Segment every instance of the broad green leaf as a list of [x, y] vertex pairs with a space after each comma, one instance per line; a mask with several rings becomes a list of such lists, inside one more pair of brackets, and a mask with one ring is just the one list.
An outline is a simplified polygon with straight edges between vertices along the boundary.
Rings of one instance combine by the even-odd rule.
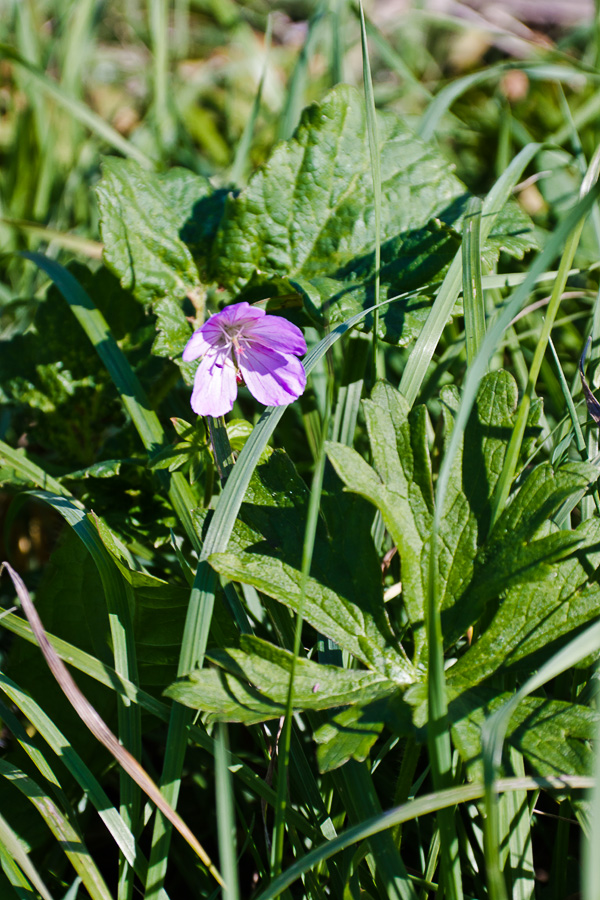
[[195, 205], [213, 192], [207, 180], [186, 170], [176, 168], [163, 175], [149, 173], [132, 161], [109, 157], [103, 162], [103, 177], [97, 189], [105, 263], [119, 278], [124, 288], [131, 291], [140, 302], [149, 303], [169, 297], [181, 300], [200, 286], [198, 272], [190, 251], [180, 236], [181, 231], [193, 215]]
[[[331, 473], [324, 484], [321, 507], [322, 517], [319, 523], [303, 616], [319, 633], [332, 639], [366, 665], [404, 684], [415, 677], [392, 632], [383, 603], [380, 568], [370, 535], [372, 512], [364, 502], [343, 492], [339, 482]], [[241, 522], [236, 525], [226, 553], [212, 555], [209, 562], [221, 574], [233, 580], [252, 585], [295, 611], [300, 601], [301, 559], [304, 525], [307, 509], [308, 491], [285, 454], [276, 450], [265, 464], [258, 466], [247, 491], [240, 512]], [[353, 522], [353, 529], [347, 529], [348, 520]]]
[[[415, 676], [409, 663], [392, 644], [387, 644], [369, 614], [351, 601], [346, 600], [314, 578], [309, 578], [307, 584], [303, 612], [304, 619], [312, 625], [321, 634], [327, 636], [365, 665], [400, 683], [409, 683]], [[272, 557], [250, 552], [242, 554], [229, 553], [215, 554], [210, 557], [210, 563], [219, 573], [233, 580], [249, 584], [287, 606], [294, 611], [298, 610], [301, 594], [301, 571]]]
[[[239, 649], [230, 648], [226, 650], [207, 653], [208, 658], [222, 670], [198, 670], [167, 688], [166, 694], [180, 703], [211, 713], [211, 717], [233, 721], [255, 722], [278, 717], [284, 714], [293, 654], [270, 643], [251, 636], [242, 636]], [[300, 658], [296, 662], [294, 681], [294, 708], [320, 710], [385, 696], [395, 689], [393, 683], [375, 672], [343, 669]]]
[[[314, 318], [333, 326], [374, 303], [375, 259], [375, 214], [366, 109], [362, 98], [353, 88], [339, 84], [319, 103], [306, 108], [294, 137], [276, 147], [266, 165], [253, 175], [245, 191], [228, 197], [211, 253], [210, 279], [234, 292], [262, 296], [297, 291]], [[432, 281], [440, 279], [457, 252], [460, 241], [457, 231], [469, 194], [435, 146], [421, 141], [399, 116], [381, 112], [376, 115], [382, 183], [381, 210], [381, 296], [412, 292], [416, 295], [381, 312], [380, 332], [388, 341], [405, 343], [416, 336], [429, 310]], [[531, 233], [531, 222], [514, 202], [497, 222], [486, 251], [491, 265], [502, 249], [520, 256], [537, 243]], [[359, 327], [369, 329], [373, 321], [369, 318]]]
[[[502, 467], [507, 446], [514, 424], [519, 397], [516, 381], [511, 374], [502, 369], [489, 374], [482, 380], [474, 405], [474, 411], [466, 425], [462, 457], [462, 465], [456, 464], [453, 476], [456, 482], [453, 490], [462, 489], [477, 520], [481, 542], [489, 533], [491, 501]], [[454, 387], [444, 387], [441, 392], [441, 400], [451, 416], [445, 418], [445, 444], [448, 443], [453, 424], [453, 418], [459, 402], [458, 393]], [[541, 403], [533, 404], [523, 451], [524, 461], [530, 454], [540, 430]]]
[[597, 470], [590, 464], [572, 462], [554, 470], [548, 462], [535, 468], [501, 516], [485, 544], [477, 552], [470, 581], [455, 605], [442, 611], [442, 623], [446, 642], [450, 643], [478, 619], [488, 602], [513, 586], [531, 582], [547, 581], [556, 578], [556, 564], [564, 557], [571, 555], [585, 541], [578, 531], [554, 530], [542, 535], [537, 532], [551, 516], [556, 513], [566, 499], [584, 489], [597, 478]]
[[539, 667], [545, 659], [557, 652], [577, 631], [596, 617], [600, 598], [600, 587], [594, 574], [600, 563], [600, 523], [595, 519], [588, 519], [572, 533], [581, 543], [570, 557], [554, 564], [550, 569], [544, 568], [543, 577], [531, 584], [518, 585], [507, 592], [490, 624], [476, 642], [449, 672], [450, 681], [456, 678], [473, 686], [496, 673], [507, 673], [512, 677], [529, 673]]
[[400, 393], [388, 385], [378, 384], [373, 391], [373, 399], [363, 402], [372, 449], [375, 469], [371, 468], [356, 451], [344, 445], [331, 443], [327, 444], [327, 453], [338, 474], [350, 490], [360, 494], [378, 507], [401, 557], [403, 586], [402, 602], [411, 623], [416, 662], [424, 648], [424, 588], [422, 560], [431, 522], [433, 496], [431, 480], [431, 468], [426, 441], [425, 424], [422, 411], [409, 415], [408, 405]]
[[409, 706], [402, 698], [401, 689], [383, 698], [374, 700], [368, 703], [358, 703], [335, 713], [326, 724], [322, 725], [313, 735], [317, 744], [317, 758], [320, 771], [325, 772], [339, 767], [351, 758], [361, 761], [366, 759], [371, 748], [386, 726], [396, 734], [408, 734], [414, 732]]
[[[592, 752], [588, 742], [595, 737], [597, 713], [579, 704], [540, 697], [527, 697], [521, 701], [512, 718], [507, 735], [508, 742], [522, 753], [537, 774], [542, 775], [569, 773], [586, 775], [591, 770]], [[474, 777], [482, 776], [481, 749], [481, 728], [487, 718], [513, 695], [480, 685], [463, 691], [458, 678], [449, 688], [449, 712], [454, 742]]]
[[[439, 572], [444, 644], [450, 647], [481, 615], [488, 603], [514, 585], [546, 578], [556, 561], [572, 554], [582, 541], [579, 535], [564, 530], [538, 536], [540, 526], [559, 509], [564, 500], [587, 486], [597, 476], [594, 468], [587, 464], [570, 463], [555, 472], [548, 463], [535, 468], [486, 540], [489, 517], [489, 501], [503, 458], [514, 408], [516, 385], [506, 373], [492, 373], [483, 380], [475, 409], [450, 476], [440, 534]], [[402, 578], [402, 603], [411, 624], [415, 646], [413, 662], [417, 664], [424, 647], [424, 577], [428, 556], [428, 540], [433, 508], [430, 464], [423, 413], [416, 409], [411, 413], [403, 396], [389, 385], [378, 384], [364, 407], [373, 455], [373, 469], [351, 448], [338, 444], [328, 444], [328, 453], [337, 471], [349, 489], [369, 499], [379, 509], [400, 555]], [[452, 417], [446, 416], [446, 441], [452, 432]], [[455, 394], [445, 392], [446, 403], [451, 410]]]
[[[319, 103], [306, 108], [294, 138], [277, 146], [266, 165], [252, 176], [248, 186], [237, 198], [229, 197], [212, 253], [213, 278], [238, 293], [256, 280], [271, 276], [312, 278], [323, 275], [332, 275], [357, 258], [374, 250], [375, 238], [372, 180], [364, 102], [357, 91], [345, 85], [338, 85]], [[459, 215], [465, 188], [452, 173], [450, 166], [433, 147], [420, 141], [398, 116], [380, 113], [378, 119], [382, 179], [381, 242], [423, 228], [430, 219], [439, 217], [450, 223]]]
[[[395, 296], [400, 293], [412, 292], [410, 296], [390, 304], [380, 311], [379, 335], [391, 343], [406, 344], [418, 334], [428, 315], [431, 299], [426, 292], [432, 281], [439, 278], [458, 250], [460, 243], [459, 236], [438, 219], [407, 235], [403, 234], [386, 242], [381, 249], [382, 261], [380, 298]], [[357, 258], [346, 266], [330, 275], [310, 278], [296, 277], [288, 279], [290, 285], [299, 293], [312, 317], [333, 327], [374, 303], [375, 253], [370, 252]], [[364, 330], [372, 329], [373, 317], [370, 313], [360, 327]]]

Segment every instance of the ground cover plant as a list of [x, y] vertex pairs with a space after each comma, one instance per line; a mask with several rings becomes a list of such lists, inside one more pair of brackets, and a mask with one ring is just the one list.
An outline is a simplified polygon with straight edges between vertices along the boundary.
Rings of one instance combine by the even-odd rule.
[[597, 83], [600, 78], [600, 6], [580, 21], [521, 22], [518, 4], [507, 3], [501, 27], [488, 4], [455, 3], [447, 16], [427, 5], [346, 3], [106, 2], [33, 1], [5, 5], [0, 46], [6, 83], [1, 141], [0, 475], [4, 547], [0, 660], [0, 896], [54, 898], [304, 897], [315, 898], [596, 898], [600, 883], [595, 770], [600, 542], [596, 373], [600, 349]]

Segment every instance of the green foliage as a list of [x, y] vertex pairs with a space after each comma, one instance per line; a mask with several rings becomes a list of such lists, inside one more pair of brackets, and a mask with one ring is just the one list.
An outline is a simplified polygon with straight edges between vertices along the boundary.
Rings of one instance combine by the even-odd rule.
[[[515, 413], [516, 387], [509, 373], [497, 372], [485, 377], [453, 472], [441, 534], [444, 548], [439, 573], [445, 646], [461, 656], [448, 673], [451, 722], [466, 763], [475, 763], [481, 751], [475, 739], [483, 710], [495, 694], [479, 688], [503, 672], [518, 673], [520, 661], [527, 669], [544, 661], [595, 614], [599, 588], [595, 575], [599, 531], [592, 521], [571, 532], [546, 523], [568, 498], [596, 480], [595, 466], [573, 462], [554, 471], [548, 463], [535, 468], [489, 534], [490, 503]], [[415, 729], [426, 723], [422, 661], [426, 656], [424, 597], [433, 502], [432, 470], [423, 407], [411, 412], [401, 394], [386, 383], [379, 383], [363, 407], [371, 442], [373, 467], [356, 451], [342, 444], [329, 444], [327, 453], [346, 488], [377, 506], [401, 559], [402, 597], [384, 606], [379, 570], [359, 558], [372, 545], [366, 531], [358, 536], [357, 519], [363, 503], [350, 513], [351, 499], [335, 485], [322, 497], [323, 531], [317, 542], [303, 607], [303, 618], [378, 678], [358, 699], [352, 686], [343, 699], [342, 681], [332, 681], [331, 667], [305, 660], [295, 682], [294, 703], [300, 709], [349, 708], [337, 713], [317, 737], [326, 745], [318, 757], [322, 766], [341, 765], [350, 755], [362, 760], [385, 724], [406, 735], [408, 717], [402, 708], [401, 691], [412, 708]], [[301, 581], [295, 525], [302, 488], [294, 487], [296, 477], [288, 460], [276, 454], [266, 466], [258, 467], [241, 511], [241, 520], [253, 529], [236, 526], [228, 553], [212, 555], [210, 562], [223, 576], [251, 585], [294, 611], [300, 607]], [[270, 665], [290, 666], [289, 656], [271, 645], [244, 639], [239, 647], [210, 657], [227, 675], [212, 670], [198, 672], [169, 690], [179, 701], [232, 721], [258, 721], [281, 715], [284, 678], [272, 676]], [[577, 751], [591, 717], [586, 708], [574, 706], [565, 718], [552, 700], [540, 703], [536, 729], [538, 742], [551, 741], [555, 714], [574, 749], [568, 761], [584, 772], [585, 753]], [[522, 738], [523, 731], [515, 731], [514, 743], [541, 774], [558, 771], [556, 751], [545, 759]], [[358, 545], [348, 544], [347, 523], [351, 516]], [[466, 646], [464, 636], [473, 625], [479, 634], [471, 647]], [[404, 616], [409, 626], [395, 632], [393, 625]], [[353, 560], [351, 582], [347, 580], [345, 558]]]
[[[303, 47], [297, 47], [305, 5], [284, 0], [268, 22], [266, 4], [113, 1], [11, 3], [0, 23], [3, 93], [0, 183], [0, 507], [7, 559], [24, 575], [49, 639], [101, 716], [182, 813], [225, 877], [224, 897], [331, 897], [559, 900], [578, 871], [570, 803], [585, 830], [590, 806], [572, 790], [590, 771], [599, 718], [594, 708], [600, 556], [597, 434], [582, 420], [577, 364], [589, 332], [589, 388], [596, 391], [599, 334], [596, 195], [599, 34], [584, 26], [524, 59], [504, 58], [506, 35], [490, 31], [473, 63], [464, 57], [467, 20], [414, 16], [360, 26], [351, 3], [314, 3]], [[160, 900], [215, 896], [214, 874], [171, 836], [165, 821], [151, 811], [62, 694], [26, 622], [6, 609], [1, 617], [0, 895]], [[182, 348], [210, 313], [241, 299], [291, 319], [306, 332], [308, 390], [290, 409], [259, 410], [243, 386], [228, 421], [197, 421], [188, 404], [197, 363], [182, 363]], [[361, 78], [353, 50], [361, 29], [365, 95], [339, 80]], [[589, 222], [575, 209], [583, 178]], [[553, 810], [556, 783], [533, 778], [560, 776], [561, 807]], [[548, 886], [535, 880], [553, 854]], [[12, 608], [15, 596], [5, 581], [1, 605]], [[553, 358], [544, 352], [552, 322]], [[294, 714], [282, 723], [290, 695]]]
[[[185, 297], [200, 299], [201, 282], [227, 288], [237, 298], [298, 294], [310, 316], [333, 327], [373, 304], [375, 276], [374, 213], [366, 115], [361, 96], [344, 84], [305, 111], [294, 137], [276, 147], [265, 166], [252, 176], [246, 189], [238, 193], [213, 192], [208, 182], [176, 168], [163, 176], [150, 175], [133, 161], [106, 159], [103, 179], [98, 189], [106, 263], [141, 302], [154, 303], [159, 333], [153, 352], [175, 359], [191, 334], [180, 306]], [[400, 304], [390, 305], [381, 315], [381, 335], [393, 343], [407, 343], [418, 334], [430, 306], [430, 284], [439, 278], [458, 250], [460, 224], [469, 194], [438, 150], [420, 140], [398, 116], [381, 113], [378, 122], [382, 174], [381, 269], [382, 297], [411, 292], [415, 295]], [[486, 247], [486, 261], [492, 266], [501, 250], [519, 257], [537, 244], [528, 216], [513, 202], [499, 216]], [[373, 327], [370, 317], [362, 327]]]

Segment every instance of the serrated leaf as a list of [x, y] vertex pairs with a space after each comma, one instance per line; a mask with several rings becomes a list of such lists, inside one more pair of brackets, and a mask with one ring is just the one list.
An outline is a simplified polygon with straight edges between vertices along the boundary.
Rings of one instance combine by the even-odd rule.
[[600, 598], [600, 588], [595, 573], [600, 563], [600, 521], [591, 519], [581, 524], [573, 533], [580, 542], [579, 548], [567, 559], [560, 561], [544, 572], [545, 577], [533, 584], [522, 584], [508, 591], [491, 622], [478, 640], [456, 664], [449, 673], [450, 680], [456, 678], [474, 686], [497, 672], [505, 672], [514, 677], [535, 670], [548, 658], [558, 651], [582, 627], [596, 617]]
[[[440, 529], [439, 576], [442, 601], [442, 622], [445, 646], [451, 646], [481, 615], [488, 604], [513, 585], [544, 580], [559, 560], [574, 553], [582, 537], [567, 530], [539, 536], [538, 529], [556, 511], [567, 497], [575, 494], [596, 477], [595, 468], [587, 464], [571, 463], [555, 472], [547, 463], [534, 470], [498, 522], [491, 536], [486, 540], [490, 500], [511, 431], [516, 387], [511, 377], [503, 373], [492, 373], [483, 380], [474, 415], [465, 433], [463, 451], [456, 456], [447, 491], [445, 512]], [[376, 385], [371, 400], [363, 402], [371, 442], [374, 469], [349, 446], [329, 444], [327, 453], [346, 486], [376, 504], [399, 551], [402, 576], [402, 603], [411, 624], [411, 631], [415, 644], [413, 662], [417, 664], [424, 649], [424, 598], [432, 504], [431, 470], [424, 421], [417, 409], [410, 414], [403, 396], [389, 385]], [[452, 406], [454, 394], [446, 394], [446, 403]], [[446, 420], [448, 435], [453, 425], [450, 416]]]
[[[293, 139], [277, 146], [266, 165], [252, 176], [248, 186], [237, 198], [229, 197], [212, 253], [212, 270], [215, 280], [239, 292], [257, 276], [312, 277], [334, 273], [374, 248], [374, 209], [366, 117], [363, 99], [354, 88], [339, 84], [319, 103], [306, 108]], [[451, 223], [458, 216], [465, 189], [446, 162], [431, 145], [424, 144], [396, 115], [380, 113], [378, 119], [382, 180], [381, 242], [423, 228], [431, 218], [440, 217]]]
[[[331, 474], [325, 483], [322, 501], [323, 518], [319, 523], [303, 615], [320, 633], [336, 641], [365, 664], [403, 682], [412, 680], [414, 674], [391, 631], [383, 603], [380, 569], [370, 536], [372, 514], [363, 502], [342, 492], [339, 482]], [[285, 454], [276, 450], [266, 463], [257, 468], [245, 497], [229, 546], [229, 553], [211, 555], [210, 562], [217, 571], [233, 580], [252, 585], [292, 609], [297, 610], [300, 598], [301, 554], [309, 491]], [[354, 523], [351, 531], [346, 527], [349, 520]]]
[[514, 200], [510, 200], [499, 212], [489, 235], [485, 243], [482, 254], [485, 264], [491, 269], [497, 261], [501, 251], [506, 253], [515, 258], [522, 259], [526, 252], [541, 249], [541, 243], [533, 227], [532, 221], [519, 204]]
[[556, 565], [563, 557], [571, 555], [582, 542], [581, 533], [564, 530], [538, 535], [538, 530], [560, 507], [564, 501], [596, 479], [598, 471], [590, 464], [573, 462], [554, 470], [548, 462], [536, 467], [526, 480], [513, 500], [503, 512], [487, 541], [477, 552], [470, 581], [457, 603], [442, 612], [442, 622], [446, 641], [453, 641], [478, 619], [488, 602], [515, 585], [546, 580], [555, 577]]
[[[346, 600], [314, 578], [310, 578], [307, 583], [303, 611], [304, 619], [321, 633], [333, 640], [341, 647], [370, 668], [383, 673], [400, 683], [409, 683], [415, 677], [411, 667], [394, 646], [386, 643], [371, 616], [354, 602]], [[212, 566], [221, 574], [233, 580], [251, 585], [282, 603], [294, 611], [298, 610], [301, 597], [301, 574], [299, 569], [290, 566], [279, 560], [253, 552], [243, 554], [225, 553], [212, 555], [209, 560]]]
[[182, 371], [186, 384], [191, 385], [193, 382], [196, 365], [182, 360], [181, 355], [185, 346], [192, 334], [192, 328], [184, 313], [181, 304], [181, 294], [177, 297], [171, 296], [163, 297], [155, 301], [152, 308], [156, 318], [157, 335], [152, 347], [152, 351], [155, 355], [175, 361]]
[[149, 303], [168, 297], [181, 299], [199, 287], [198, 271], [190, 251], [179, 235], [193, 214], [194, 206], [213, 192], [207, 180], [187, 170], [176, 168], [163, 175], [150, 173], [131, 160], [106, 158], [103, 163], [103, 177], [97, 189], [105, 263], [119, 278], [124, 288], [131, 291], [140, 302]]
[[[440, 279], [445, 269], [460, 247], [460, 238], [453, 230], [436, 219], [417, 231], [399, 235], [384, 244], [382, 250], [380, 299], [408, 292], [423, 290], [380, 309], [378, 336], [391, 343], [405, 344], [418, 335], [429, 313], [431, 298], [424, 292], [434, 279]], [[309, 279], [294, 276], [288, 279], [291, 286], [299, 292], [309, 313], [321, 323], [327, 323], [329, 327], [337, 326], [361, 310], [374, 304], [375, 253], [371, 252], [360, 257], [330, 276], [320, 276]], [[373, 314], [368, 314], [360, 325], [361, 330], [370, 331], [373, 324]]]
[[[293, 654], [270, 643], [251, 636], [242, 636], [239, 649], [231, 648], [206, 654], [226, 673], [220, 678], [210, 671], [197, 670], [187, 678], [172, 685], [166, 690], [167, 695], [193, 708], [209, 712], [216, 718], [234, 721], [261, 721], [266, 718], [280, 717], [285, 711]], [[393, 684], [377, 673], [365, 671], [344, 669], [297, 658], [294, 679], [294, 708], [320, 710], [347, 704], [359, 699], [364, 701], [385, 695], [393, 689]], [[236, 698], [236, 704], [232, 703], [232, 696]]]
[[[527, 697], [520, 703], [512, 717], [507, 734], [507, 741], [523, 754], [534, 771], [541, 776], [563, 774], [589, 774], [593, 755], [588, 742], [594, 738], [598, 713], [578, 704], [540, 697]], [[450, 688], [449, 712], [453, 739], [473, 778], [482, 777], [481, 748], [481, 729], [486, 719], [512, 696], [482, 685], [460, 692], [459, 682]]]
[[[332, 327], [373, 303], [375, 267], [375, 218], [366, 111], [363, 99], [351, 86], [338, 85], [319, 103], [306, 108], [293, 139], [277, 145], [266, 165], [254, 174], [244, 192], [228, 198], [210, 256], [210, 278], [234, 292], [254, 292], [264, 297], [296, 290], [313, 316]], [[406, 343], [420, 331], [430, 307], [431, 282], [440, 278], [458, 250], [460, 223], [469, 194], [435, 146], [421, 141], [398, 115], [378, 112], [377, 125], [382, 182], [381, 213], [381, 296], [392, 296], [411, 291], [420, 292], [381, 312], [380, 334], [388, 341]], [[498, 221], [486, 251], [491, 261], [497, 258], [500, 248], [520, 256], [536, 242], [531, 236], [531, 221], [514, 202]], [[370, 330], [373, 321], [368, 318], [359, 327]]]

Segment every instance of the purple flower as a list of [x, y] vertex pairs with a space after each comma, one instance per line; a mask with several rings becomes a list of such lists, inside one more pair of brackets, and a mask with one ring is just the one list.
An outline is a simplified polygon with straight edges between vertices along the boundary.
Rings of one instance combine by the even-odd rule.
[[194, 332], [183, 351], [183, 360], [187, 362], [202, 357], [195, 375], [191, 406], [198, 415], [220, 416], [231, 410], [237, 393], [237, 384], [243, 381], [256, 399], [266, 406], [278, 406], [290, 403], [303, 393], [306, 385], [306, 374], [302, 364], [295, 356], [306, 353], [307, 346], [299, 328], [282, 318], [266, 314], [264, 310], [243, 302], [227, 307], [207, 320], [203, 326]]

